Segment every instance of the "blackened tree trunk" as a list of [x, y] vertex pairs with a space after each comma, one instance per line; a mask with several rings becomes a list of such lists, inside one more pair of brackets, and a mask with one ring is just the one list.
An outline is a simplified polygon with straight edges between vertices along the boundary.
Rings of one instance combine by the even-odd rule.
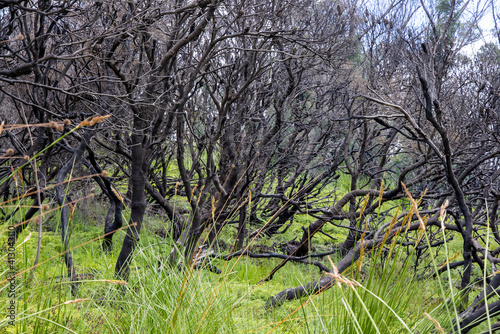
[[35, 200], [30, 208], [26, 213], [22, 222], [16, 225], [15, 230], [15, 239], [17, 240], [18, 237], [27, 226], [30, 219], [39, 211], [41, 204], [41, 202], [43, 202], [45, 194], [43, 191], [40, 191], [40, 196], [35, 196]]
[[[93, 129], [89, 128], [84, 131], [81, 142], [78, 147], [71, 157], [63, 166], [60, 170], [57, 179], [56, 193], [58, 202], [61, 208], [61, 227], [62, 239], [64, 247], [64, 257], [68, 272], [68, 276], [72, 278], [74, 277], [74, 267], [71, 253], [68, 248], [69, 238], [69, 211], [67, 197], [65, 192], [64, 181], [67, 174], [74, 168], [76, 161], [80, 161], [83, 153], [91, 138], [94, 133]], [[72, 284], [72, 292], [74, 296], [77, 292], [77, 288], [76, 284]]]
[[133, 129], [131, 137], [131, 143], [130, 147], [132, 160], [131, 165], [131, 178], [132, 183], [131, 206], [131, 214], [128, 228], [115, 268], [116, 275], [123, 280], [127, 280], [130, 272], [130, 259], [139, 239], [139, 235], [146, 208], [145, 191], [147, 171], [146, 155], [147, 153], [147, 143], [144, 131], [147, 125], [145, 120], [140, 114], [134, 116]]
[[83, 164], [88, 168], [92, 174], [101, 174], [93, 176], [93, 178], [110, 201], [110, 206], [107, 213], [104, 224], [104, 235], [102, 247], [105, 252], [112, 252], [113, 240], [114, 232], [123, 226], [122, 213], [124, 206], [122, 200], [108, 178], [102, 174], [102, 169], [96, 161], [94, 152], [88, 146], [87, 151], [89, 155], [89, 161], [83, 158], [82, 159]]

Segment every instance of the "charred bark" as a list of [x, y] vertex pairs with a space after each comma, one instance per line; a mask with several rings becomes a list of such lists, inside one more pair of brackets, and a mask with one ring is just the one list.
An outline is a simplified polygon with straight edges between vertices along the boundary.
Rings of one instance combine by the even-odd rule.
[[96, 161], [94, 152], [87, 145], [87, 150], [89, 157], [90, 165], [86, 160], [82, 158], [82, 162], [88, 167], [93, 174], [101, 174], [93, 177], [93, 178], [110, 201], [110, 205], [105, 219], [104, 230], [105, 237], [103, 239], [102, 247], [105, 252], [111, 252], [113, 245], [113, 236], [115, 231], [122, 227], [123, 223], [122, 214], [124, 207], [123, 200], [114, 187], [108, 177], [102, 174], [103, 170]]
[[[68, 199], [66, 194], [64, 185], [66, 176], [74, 167], [76, 162], [80, 160], [91, 138], [94, 133], [93, 129], [87, 128], [82, 137], [80, 144], [71, 157], [62, 167], [58, 172], [56, 191], [58, 203], [61, 208], [61, 231], [63, 244], [65, 253], [64, 256], [65, 263], [68, 271], [68, 276], [72, 278], [75, 275], [72, 255], [68, 248], [69, 240], [69, 216]], [[77, 292], [77, 286], [74, 282], [72, 285], [72, 293], [74, 296]]]
[[[40, 191], [40, 196], [35, 196], [35, 200], [30, 208], [26, 213], [23, 221], [17, 224], [16, 223], [15, 232], [15, 239], [16, 241], [18, 237], [22, 232], [28, 225], [29, 221], [40, 209], [41, 203], [39, 203], [44, 201], [45, 192]], [[40, 201], [39, 200], [40, 197]]]
[[115, 272], [118, 277], [124, 280], [128, 280], [130, 269], [130, 262], [132, 254], [139, 240], [139, 236], [146, 207], [145, 193], [145, 189], [147, 181], [146, 177], [148, 169], [146, 156], [147, 152], [147, 143], [144, 132], [147, 125], [141, 115], [135, 115], [133, 126], [134, 130], [131, 136], [131, 143], [130, 148], [132, 161], [131, 172], [132, 189], [131, 202], [131, 213], [128, 227], [124, 241], [115, 266]]

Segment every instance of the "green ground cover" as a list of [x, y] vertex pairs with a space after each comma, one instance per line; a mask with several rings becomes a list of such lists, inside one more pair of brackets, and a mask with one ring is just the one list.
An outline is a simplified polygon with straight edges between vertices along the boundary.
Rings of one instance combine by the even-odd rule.
[[[319, 295], [287, 303], [281, 307], [270, 310], [266, 306], [269, 297], [284, 289], [306, 283], [322, 277], [316, 267], [290, 263], [280, 270], [270, 282], [258, 284], [279, 262], [278, 260], [239, 258], [226, 262], [215, 258], [212, 263], [223, 272], [217, 275], [206, 268], [177, 270], [163, 265], [171, 249], [169, 241], [154, 234], [155, 230], [167, 227], [160, 216], [148, 215], [139, 247], [136, 251], [129, 283], [123, 286], [114, 276], [114, 267], [124, 233], [120, 232], [116, 235], [115, 248], [111, 254], [103, 254], [99, 237], [102, 233], [101, 219], [106, 209], [94, 203], [94, 210], [76, 210], [71, 223], [70, 244], [75, 248], [72, 252], [77, 272], [82, 275], [77, 296], [72, 296], [62, 256], [61, 238], [56, 223], [44, 222], [39, 266], [33, 271], [29, 270], [35, 259], [38, 238], [37, 225], [32, 223], [21, 235], [16, 249], [17, 271], [28, 270], [17, 277], [16, 296], [17, 316], [15, 326], [9, 326], [6, 318], [0, 324], [0, 333], [270, 333], [407, 333], [435, 329], [435, 325], [423, 313], [428, 313], [443, 326], [450, 326], [450, 318], [444, 308], [450, 289], [455, 290], [456, 274], [441, 279], [421, 278], [412, 268], [412, 257], [407, 257], [402, 248], [391, 248], [391, 255], [382, 255], [375, 251], [367, 255], [345, 275], [345, 282]], [[271, 247], [292, 238], [302, 226], [309, 223], [308, 219], [296, 219], [293, 227], [286, 234], [257, 242]], [[345, 231], [330, 225], [324, 230], [339, 238], [345, 237]], [[448, 254], [455, 254], [460, 248], [460, 240], [453, 240], [448, 246]], [[331, 242], [320, 237], [315, 239], [315, 246], [325, 249], [332, 246], [324, 242]], [[0, 269], [3, 278], [8, 268], [4, 251]], [[6, 244], [5, 234], [10, 221], [1, 225], [3, 249]], [[439, 253], [435, 263], [439, 266], [448, 256]], [[7, 306], [6, 294], [2, 291], [2, 304]], [[232, 240], [232, 235], [223, 236], [221, 240]], [[6, 290], [9, 284], [3, 283], [2, 290]], [[11, 219], [19, 219], [21, 211]], [[0, 313], [8, 313], [4, 305]]]

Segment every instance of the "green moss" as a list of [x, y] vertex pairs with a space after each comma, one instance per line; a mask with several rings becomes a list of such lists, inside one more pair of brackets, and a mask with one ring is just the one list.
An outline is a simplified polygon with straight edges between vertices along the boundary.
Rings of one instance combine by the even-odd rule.
[[[363, 300], [380, 328], [395, 332], [404, 332], [404, 327], [380, 301], [360, 289], [361, 300], [345, 286], [341, 289], [335, 287], [317, 296], [289, 302], [273, 311], [264, 308], [270, 297], [287, 288], [298, 286], [322, 277], [317, 268], [303, 264], [289, 263], [278, 271], [271, 280], [261, 283], [281, 261], [277, 259], [253, 259], [244, 257], [229, 261], [213, 260], [213, 264], [223, 271], [219, 276], [205, 269], [181, 271], [165, 268], [158, 273], [158, 262], [168, 258], [171, 247], [151, 232], [160, 228], [167, 228], [168, 224], [161, 216], [147, 215], [139, 246], [136, 251], [129, 283], [123, 295], [119, 286], [113, 284], [115, 277], [114, 268], [125, 232], [121, 231], [115, 235], [115, 245], [112, 254], [104, 254], [101, 249], [101, 240], [92, 240], [102, 235], [103, 227], [99, 219], [90, 222], [77, 210], [70, 225], [70, 245], [75, 248], [72, 253], [77, 273], [86, 275], [79, 284], [78, 295], [72, 296], [67, 273], [61, 253], [63, 249], [59, 230], [43, 232], [39, 264], [32, 277], [27, 272], [19, 277], [19, 292], [16, 297], [19, 320], [15, 328], [0, 322], [0, 332], [66, 333], [72, 331], [79, 333], [163, 332], [168, 333], [214, 332], [227, 333], [266, 333], [272, 331], [278, 333], [341, 333], [353, 332], [354, 328], [353, 317], [359, 317], [360, 324], [369, 333], [373, 327], [364, 317]], [[379, 261], [371, 252], [365, 259], [361, 271], [344, 274], [349, 278], [353, 277], [391, 306], [404, 321], [418, 327], [424, 317], [423, 313], [441, 307], [449, 296], [439, 294], [439, 284], [433, 279], [413, 280], [414, 273], [401, 254], [390, 260]], [[38, 240], [37, 225], [32, 225], [20, 235], [17, 251], [18, 272], [31, 267], [35, 260]], [[301, 234], [302, 228], [311, 223], [313, 219], [299, 215], [286, 234], [256, 241], [272, 248]], [[441, 248], [436, 255], [438, 266], [462, 249], [462, 240], [456, 237], [448, 245], [448, 255]], [[332, 239], [316, 233], [313, 243], [321, 251], [331, 248]], [[347, 231], [327, 223], [323, 230], [341, 242]], [[5, 273], [7, 269], [5, 253], [1, 253], [0, 272]], [[224, 230], [221, 239], [232, 243], [232, 232]], [[406, 293], [409, 278], [413, 289], [419, 290], [418, 294]], [[458, 282], [458, 273], [451, 272], [452, 286]], [[8, 300], [3, 293], [0, 298], [0, 305]], [[345, 306], [345, 301], [350, 302], [351, 312]], [[0, 240], [5, 246], [5, 235], [1, 235]], [[443, 275], [442, 282], [448, 284], [448, 278]], [[5, 313], [4, 306], [0, 306], [0, 311]], [[411, 301], [401, 296], [411, 296]], [[329, 266], [325, 258], [322, 263]], [[6, 230], [5, 223], [0, 230]]]

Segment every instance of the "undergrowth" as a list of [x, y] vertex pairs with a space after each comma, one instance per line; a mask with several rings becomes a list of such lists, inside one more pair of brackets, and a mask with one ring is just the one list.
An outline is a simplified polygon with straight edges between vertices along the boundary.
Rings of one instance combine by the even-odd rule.
[[[71, 284], [63, 259], [63, 249], [57, 221], [60, 213], [58, 207], [43, 217], [35, 216], [18, 239], [13, 252], [9, 252], [9, 238], [11, 227], [21, 221], [29, 204], [27, 199], [22, 197], [4, 204], [2, 208], [9, 218], [0, 225], [0, 243], [2, 251], [0, 261], [0, 333], [423, 333], [452, 331], [460, 296], [456, 288], [457, 275], [449, 271], [441, 276], [432, 277], [432, 273], [450, 261], [457, 248], [456, 240], [429, 259], [430, 272], [417, 272], [413, 267], [415, 251], [412, 247], [398, 247], [402, 235], [385, 244], [368, 251], [346, 271], [340, 274], [335, 271], [335, 257], [325, 264], [332, 268], [330, 274], [336, 283], [328, 290], [316, 295], [285, 303], [282, 307], [272, 308], [266, 307], [269, 297], [287, 288], [301, 285], [323, 277], [316, 267], [293, 263], [289, 263], [268, 282], [260, 283], [281, 261], [276, 259], [251, 259], [241, 256], [228, 262], [216, 257], [207, 260], [221, 272], [211, 272], [208, 267], [194, 268], [181, 264], [173, 268], [167, 265], [167, 258], [173, 246], [173, 241], [157, 235], [155, 231], [168, 229], [160, 216], [148, 215], [145, 221], [145, 228], [133, 258], [130, 280], [126, 282], [115, 279], [115, 263], [124, 235], [124, 230], [117, 232], [113, 253], [104, 253], [101, 247], [102, 227], [97, 217], [104, 215], [105, 209], [97, 205], [95, 210], [89, 210], [95, 203], [90, 202], [83, 206], [86, 210], [73, 209], [70, 219], [70, 242], [78, 279], [77, 295], [72, 295]], [[310, 223], [299, 219], [287, 233], [274, 238], [254, 241], [259, 244], [266, 241], [268, 249], [278, 247], [280, 243], [293, 238], [301, 226]], [[33, 268], [37, 251], [39, 224], [43, 224], [39, 264]], [[316, 238], [314, 244], [323, 249], [328, 249], [333, 241], [328, 238]], [[15, 255], [15, 280], [11, 280], [9, 253]], [[346, 236], [337, 228], [330, 226], [324, 230], [338, 238]], [[11, 323], [9, 305], [15, 303], [15, 322]], [[231, 241], [235, 236], [226, 231], [219, 239]], [[422, 242], [428, 242], [426, 231], [421, 230]], [[476, 330], [487, 329], [488, 321]], [[18, 211], [9, 217], [8, 212]], [[9, 295], [12, 287], [16, 290]], [[124, 219], [129, 214], [126, 209]]]
[[[118, 252], [117, 246], [112, 254], [102, 253], [99, 239], [76, 248], [73, 253], [78, 273], [82, 275], [77, 296], [72, 296], [66, 269], [61, 257], [60, 234], [56, 231], [44, 231], [41, 264], [34, 271], [28, 270], [16, 278], [16, 326], [9, 325], [6, 317], [0, 324], [0, 331], [7, 333], [276, 333], [410, 333], [431, 331], [437, 328], [430, 318], [444, 327], [451, 326], [452, 315], [442, 306], [450, 300], [449, 289], [441, 290], [435, 280], [418, 280], [412, 267], [411, 257], [393, 243], [368, 254], [338, 279], [341, 283], [318, 295], [290, 302], [281, 307], [269, 309], [265, 306], [269, 297], [286, 288], [300, 285], [322, 277], [315, 267], [290, 263], [269, 282], [257, 284], [278, 264], [278, 260], [238, 258], [227, 262], [220, 259], [213, 259], [211, 263], [221, 270], [221, 274], [212, 273], [206, 268], [169, 268], [165, 262], [171, 248], [169, 241], [150, 233], [144, 233], [134, 257], [130, 282], [126, 283], [114, 279], [114, 266]], [[17, 272], [29, 269], [35, 257], [37, 233], [35, 225], [22, 233], [16, 246]], [[81, 225], [72, 231], [71, 242], [96, 239], [101, 234], [100, 227], [88, 222], [72, 221], [73, 226]], [[2, 305], [7, 305], [6, 291], [8, 284], [2, 281]], [[1, 225], [3, 248], [6, 241], [4, 236], [11, 221]], [[2, 277], [6, 277], [6, 256], [2, 254]], [[150, 226], [162, 223], [151, 217]], [[6, 306], [0, 306], [0, 313], [7, 314]], [[116, 244], [120, 245], [121, 232], [117, 237]]]

